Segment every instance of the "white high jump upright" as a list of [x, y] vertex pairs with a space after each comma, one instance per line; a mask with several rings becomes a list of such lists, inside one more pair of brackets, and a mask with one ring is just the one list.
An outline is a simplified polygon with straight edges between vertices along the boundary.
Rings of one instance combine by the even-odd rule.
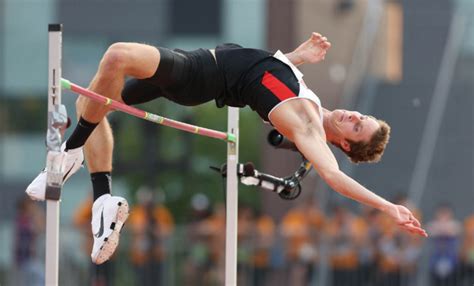
[[[48, 176], [46, 194], [47, 203], [46, 232], [46, 286], [58, 286], [59, 224], [60, 197], [61, 193], [63, 170], [57, 169], [61, 164], [60, 148], [64, 131], [67, 124], [67, 116], [65, 107], [61, 103], [61, 69], [62, 47], [62, 24], [49, 24], [49, 31], [48, 104], [48, 130], [46, 139], [48, 152], [47, 161]], [[228, 147], [227, 152], [226, 206], [225, 286], [237, 286], [237, 227], [238, 205], [238, 179], [237, 175], [239, 128], [239, 108], [228, 107], [228, 133], [233, 135], [236, 140], [227, 140]]]
[[45, 285], [50, 286], [58, 286], [58, 277], [59, 231], [60, 196], [62, 184], [63, 170], [61, 170], [62, 156], [60, 150], [63, 134], [67, 124], [67, 116], [65, 107], [61, 103], [61, 80], [62, 34], [62, 24], [50, 24], [48, 27], [49, 49], [48, 78], [48, 122], [46, 139], [47, 151], [46, 165], [47, 173], [46, 198], [46, 240]]
[[238, 153], [239, 129], [239, 109], [234, 107], [228, 107], [228, 133], [234, 134], [236, 139], [235, 142], [228, 142], [227, 161], [226, 200], [226, 238], [225, 261], [225, 286], [237, 286], [237, 226], [238, 204], [238, 180], [237, 175]]

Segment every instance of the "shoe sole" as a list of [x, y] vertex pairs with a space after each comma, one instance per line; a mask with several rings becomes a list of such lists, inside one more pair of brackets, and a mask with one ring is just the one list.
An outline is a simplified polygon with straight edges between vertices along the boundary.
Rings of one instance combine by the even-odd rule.
[[118, 203], [119, 208], [118, 209], [114, 227], [112, 233], [108, 237], [104, 238], [104, 243], [101, 248], [94, 262], [97, 264], [101, 264], [105, 262], [110, 259], [110, 258], [114, 253], [119, 243], [120, 233], [123, 226], [129, 215], [129, 206], [126, 200], [125, 200]]

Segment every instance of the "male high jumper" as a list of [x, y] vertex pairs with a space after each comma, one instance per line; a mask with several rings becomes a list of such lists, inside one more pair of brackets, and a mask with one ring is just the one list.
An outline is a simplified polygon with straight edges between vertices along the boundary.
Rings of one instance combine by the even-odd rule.
[[[220, 45], [211, 50], [203, 49], [192, 51], [174, 50], [137, 43], [116, 43], [109, 46], [88, 89], [112, 99], [131, 105], [147, 102], [156, 98], [163, 97], [182, 105], [192, 106], [215, 100], [217, 107], [229, 106], [240, 107], [248, 106], [257, 112], [264, 121], [268, 121], [282, 134], [295, 143], [298, 149], [332, 189], [345, 196], [380, 210], [390, 216], [402, 229], [427, 237], [419, 222], [409, 210], [403, 206], [393, 204], [370, 191], [341, 171], [328, 143], [332, 143], [346, 153], [353, 162], [375, 162], [380, 160], [389, 138], [390, 128], [385, 122], [353, 111], [341, 110], [330, 111], [322, 107], [320, 100], [305, 84], [302, 74], [295, 66], [305, 63], [316, 63], [323, 60], [331, 45], [326, 38], [314, 32], [308, 40], [286, 55], [280, 52], [274, 54], [264, 50], [244, 48], [235, 44]], [[110, 111], [109, 107], [80, 96], [76, 103], [79, 120], [75, 130], [62, 147], [64, 154], [65, 181], [80, 168], [84, 160], [83, 149], [92, 181], [94, 196], [92, 227], [94, 242], [91, 258], [94, 263], [101, 264], [110, 258], [118, 244], [120, 231], [128, 215], [128, 204], [124, 198], [111, 195], [111, 182], [113, 138], [106, 114]], [[45, 200], [46, 172], [42, 171], [25, 191], [35, 200]]]

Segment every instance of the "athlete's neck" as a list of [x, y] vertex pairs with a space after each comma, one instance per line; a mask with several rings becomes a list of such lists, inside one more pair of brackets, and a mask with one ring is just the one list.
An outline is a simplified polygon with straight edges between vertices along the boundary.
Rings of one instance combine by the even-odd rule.
[[324, 108], [322, 108], [323, 112], [323, 127], [326, 135], [326, 139], [327, 141], [332, 143], [334, 139], [334, 135], [330, 126], [330, 119], [331, 111], [328, 110]]

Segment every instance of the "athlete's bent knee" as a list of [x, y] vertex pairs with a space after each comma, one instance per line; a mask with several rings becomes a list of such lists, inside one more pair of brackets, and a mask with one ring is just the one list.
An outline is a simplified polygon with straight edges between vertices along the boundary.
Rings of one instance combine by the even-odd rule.
[[108, 49], [104, 55], [101, 62], [101, 72], [111, 72], [115, 73], [123, 70], [127, 63], [128, 55], [128, 47], [127, 43], [113, 43]]

